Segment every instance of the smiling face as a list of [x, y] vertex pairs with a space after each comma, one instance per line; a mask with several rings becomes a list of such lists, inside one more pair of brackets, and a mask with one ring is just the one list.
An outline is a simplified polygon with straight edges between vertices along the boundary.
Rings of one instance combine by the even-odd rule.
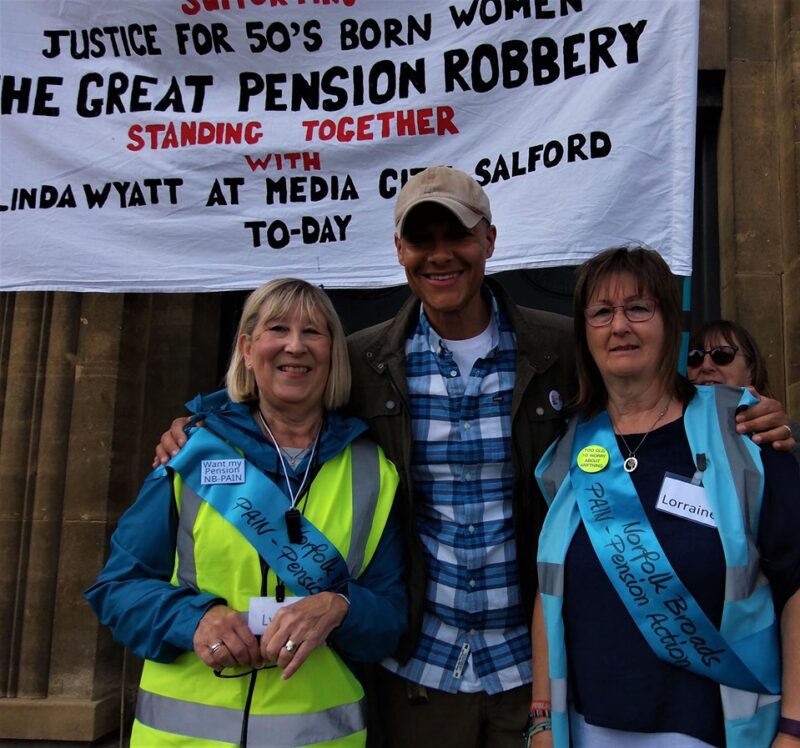
[[[663, 358], [665, 336], [663, 319], [657, 305], [652, 319], [640, 322], [630, 322], [621, 308], [615, 309], [610, 324], [597, 328], [585, 322], [586, 337], [589, 351], [607, 387], [612, 380], [635, 380], [646, 383], [657, 381], [660, 377], [661, 362]], [[640, 289], [635, 277], [627, 273], [613, 274], [599, 282], [588, 300], [587, 307], [599, 304], [609, 307], [620, 307], [638, 299], [648, 298], [649, 294]]]
[[486, 260], [493, 255], [496, 233], [495, 227], [482, 218], [473, 228], [465, 228], [448, 208], [434, 203], [423, 203], [413, 209], [406, 220], [402, 237], [395, 236], [398, 260], [404, 268], [410, 289], [422, 302], [427, 316], [438, 333], [446, 339], [464, 339], [478, 335], [484, 330], [489, 320], [489, 308], [482, 298], [480, 290], [484, 280]]
[[326, 321], [320, 313], [308, 315], [295, 306], [284, 317], [271, 319], [260, 316], [251, 335], [243, 333], [238, 340], [247, 368], [252, 370], [258, 389], [259, 403], [265, 414], [285, 413], [290, 410], [311, 413], [321, 412], [324, 408], [323, 398], [331, 367], [331, 338]]
[[724, 384], [738, 386], [748, 386], [753, 384], [751, 367], [742, 350], [742, 346], [732, 333], [729, 340], [719, 333], [712, 333], [705, 338], [703, 346], [704, 350], [711, 350], [716, 347], [723, 346], [732, 346], [739, 349], [730, 364], [724, 365], [715, 364], [710, 355], [705, 353], [702, 363], [697, 367], [687, 366], [687, 374], [690, 381], [694, 384], [704, 385], [709, 384]]

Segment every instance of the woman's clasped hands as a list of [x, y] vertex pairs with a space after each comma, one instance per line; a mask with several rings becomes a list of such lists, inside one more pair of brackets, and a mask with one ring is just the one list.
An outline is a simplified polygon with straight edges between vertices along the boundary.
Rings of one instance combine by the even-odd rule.
[[314, 649], [326, 643], [329, 636], [343, 622], [350, 606], [344, 596], [328, 591], [302, 598], [279, 609], [259, 639], [252, 633], [242, 615], [225, 605], [216, 605], [210, 608], [200, 621], [194, 636], [194, 650], [207, 666], [217, 671], [227, 668], [250, 666], [255, 669], [271, 665], [282, 668], [282, 679], [288, 679], [299, 669]]

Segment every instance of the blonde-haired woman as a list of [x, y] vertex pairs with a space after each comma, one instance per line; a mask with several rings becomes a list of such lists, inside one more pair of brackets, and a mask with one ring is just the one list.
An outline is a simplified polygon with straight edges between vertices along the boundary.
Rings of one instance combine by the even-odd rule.
[[112, 538], [110, 559], [86, 597], [118, 641], [145, 659], [131, 745], [360, 746], [365, 745], [364, 691], [345, 660], [374, 662], [393, 652], [406, 623], [406, 602], [402, 576], [402, 543], [390, 513], [397, 482], [397, 471], [365, 433], [364, 423], [335, 413], [349, 396], [350, 374], [342, 327], [328, 298], [321, 290], [299, 279], [272, 281], [253, 292], [245, 304], [227, 377], [228, 392], [196, 399], [190, 407], [204, 416], [204, 428], [196, 430], [178, 456], [152, 473]]

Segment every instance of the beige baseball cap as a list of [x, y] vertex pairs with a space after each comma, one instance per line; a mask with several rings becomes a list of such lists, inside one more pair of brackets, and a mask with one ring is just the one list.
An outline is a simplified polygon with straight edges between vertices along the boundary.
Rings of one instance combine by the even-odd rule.
[[412, 209], [421, 203], [430, 202], [439, 204], [450, 210], [466, 228], [472, 229], [483, 217], [491, 224], [492, 219], [489, 199], [482, 187], [471, 177], [463, 171], [447, 166], [439, 165], [427, 168], [414, 176], [404, 185], [397, 199], [394, 215], [396, 235], [402, 236], [406, 219]]

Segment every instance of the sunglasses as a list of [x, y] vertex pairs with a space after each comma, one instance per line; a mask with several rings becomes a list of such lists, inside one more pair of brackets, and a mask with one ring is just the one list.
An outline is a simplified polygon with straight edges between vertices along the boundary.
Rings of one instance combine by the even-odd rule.
[[713, 363], [718, 366], [726, 366], [732, 363], [738, 350], [738, 347], [725, 345], [726, 346], [717, 346], [707, 350], [699, 349], [694, 349], [689, 351], [687, 361], [689, 367], [696, 368], [701, 366], [706, 354], [710, 356]]

